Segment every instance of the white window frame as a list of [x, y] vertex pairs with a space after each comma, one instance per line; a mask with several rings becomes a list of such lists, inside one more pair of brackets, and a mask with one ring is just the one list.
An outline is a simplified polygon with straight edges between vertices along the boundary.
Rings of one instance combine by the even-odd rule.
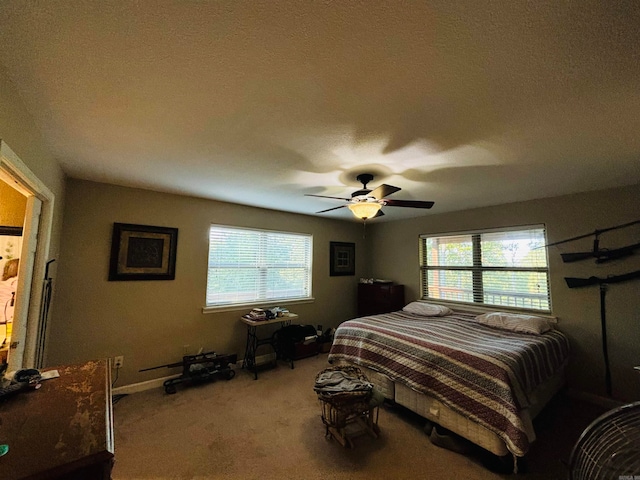
[[[497, 309], [520, 311], [529, 313], [533, 312], [548, 314], [552, 312], [548, 255], [546, 247], [546, 230], [544, 225], [533, 225], [529, 226], [523, 226], [460, 232], [420, 235], [419, 253], [421, 300], [440, 302], [484, 308], [489, 307]], [[534, 230], [542, 233], [543, 243], [539, 247], [544, 256], [544, 266], [515, 267], [511, 266], [490, 266], [482, 265], [481, 244], [482, 246], [482, 235], [500, 233], [521, 233]], [[483, 273], [492, 272], [534, 272], [546, 276], [547, 293], [535, 294], [520, 294], [504, 292], [503, 297], [513, 297], [513, 304], [487, 301], [484, 290]], [[426, 251], [428, 239], [438, 239], [442, 241], [449, 237], [458, 237], [461, 236], [470, 236], [472, 241], [472, 265], [455, 266], [436, 264], [429, 265]], [[446, 298], [444, 294], [440, 296], [429, 296], [428, 276], [430, 271], [452, 271], [471, 272], [472, 278], [472, 285], [471, 300], [466, 300]], [[453, 288], [444, 281], [442, 287]], [[500, 293], [496, 292], [494, 297], [499, 297]], [[538, 308], [533, 305], [539, 302]]]
[[[313, 236], [309, 234], [240, 227], [212, 224], [209, 230], [209, 252], [207, 262], [207, 280], [204, 313], [225, 310], [234, 310], [251, 306], [272, 306], [296, 303], [305, 303], [313, 301], [312, 292]], [[251, 268], [259, 270], [258, 275], [253, 277], [255, 284], [243, 294], [234, 293], [240, 297], [252, 295], [250, 299], [233, 299], [234, 292], [230, 292], [227, 298], [220, 298], [216, 301], [211, 300], [213, 286], [210, 282], [213, 274], [212, 269], [220, 268], [246, 270], [247, 264], [238, 265], [215, 263], [219, 261], [212, 254], [216, 234], [230, 234], [249, 235], [249, 241], [255, 243], [257, 248]], [[268, 296], [268, 274], [276, 269], [287, 270], [288, 268], [295, 269], [303, 268], [306, 272], [302, 289], [305, 294], [293, 296]], [[284, 236], [303, 241], [304, 257], [301, 264], [279, 264], [268, 258], [266, 245], [274, 239]]]

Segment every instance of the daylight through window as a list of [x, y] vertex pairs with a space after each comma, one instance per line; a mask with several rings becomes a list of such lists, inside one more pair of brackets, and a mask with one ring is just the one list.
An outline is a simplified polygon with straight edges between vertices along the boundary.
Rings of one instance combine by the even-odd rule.
[[210, 229], [210, 235], [206, 303], [209, 307], [311, 298], [312, 235], [212, 225]]
[[434, 236], [424, 234], [420, 238], [421, 285], [423, 299], [435, 299], [550, 312], [549, 277], [546, 248], [542, 248], [546, 243], [544, 226], [508, 230], [498, 230]]

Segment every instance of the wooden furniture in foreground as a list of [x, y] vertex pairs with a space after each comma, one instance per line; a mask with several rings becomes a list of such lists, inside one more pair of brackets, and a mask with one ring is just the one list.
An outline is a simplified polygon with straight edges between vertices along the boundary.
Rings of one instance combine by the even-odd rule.
[[58, 370], [60, 377], [44, 380], [38, 390], [21, 392], [0, 402], [0, 444], [9, 444], [9, 452], [0, 458], [0, 477], [4, 480], [25, 479], [110, 480], [114, 454], [111, 389], [111, 372], [109, 360], [100, 360], [78, 365], [61, 366], [46, 370]]
[[371, 284], [363, 283], [358, 283], [358, 304], [357, 306], [358, 316], [366, 316], [391, 312], [400, 310], [405, 306], [404, 299], [404, 285], [398, 285], [391, 283], [375, 283]]

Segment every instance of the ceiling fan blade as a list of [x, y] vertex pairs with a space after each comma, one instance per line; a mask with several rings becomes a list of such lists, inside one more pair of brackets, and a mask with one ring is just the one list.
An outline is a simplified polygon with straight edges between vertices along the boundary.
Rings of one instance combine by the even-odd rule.
[[322, 213], [338, 209], [345, 207], [347, 205], [340, 205], [342, 206], [335, 207], [320, 211], [314, 213]]
[[378, 210], [378, 212], [371, 218], [376, 218], [382, 216], [384, 216], [385, 215], [383, 211], [382, 210]]
[[382, 184], [368, 194], [379, 200], [400, 190], [401, 188], [385, 184]]
[[305, 196], [309, 196], [323, 198], [337, 199], [340, 200], [348, 201], [352, 200], [350, 198], [346, 198], [330, 196], [319, 195], [309, 194], [305, 194]]
[[388, 206], [407, 207], [416, 208], [420, 208], [429, 209], [434, 205], [434, 201], [423, 201], [401, 200], [389, 200], [385, 199], [385, 205]]

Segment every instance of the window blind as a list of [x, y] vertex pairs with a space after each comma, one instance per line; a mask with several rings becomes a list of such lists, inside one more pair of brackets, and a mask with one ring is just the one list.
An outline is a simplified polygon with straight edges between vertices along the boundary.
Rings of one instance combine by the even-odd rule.
[[487, 231], [435, 236], [421, 235], [420, 242], [421, 287], [423, 299], [438, 299], [466, 303], [475, 303], [529, 310], [550, 311], [549, 275], [546, 249], [545, 228], [539, 227]]
[[312, 235], [211, 225], [209, 237], [209, 250], [206, 301], [207, 306], [241, 304], [290, 299], [311, 298]]

